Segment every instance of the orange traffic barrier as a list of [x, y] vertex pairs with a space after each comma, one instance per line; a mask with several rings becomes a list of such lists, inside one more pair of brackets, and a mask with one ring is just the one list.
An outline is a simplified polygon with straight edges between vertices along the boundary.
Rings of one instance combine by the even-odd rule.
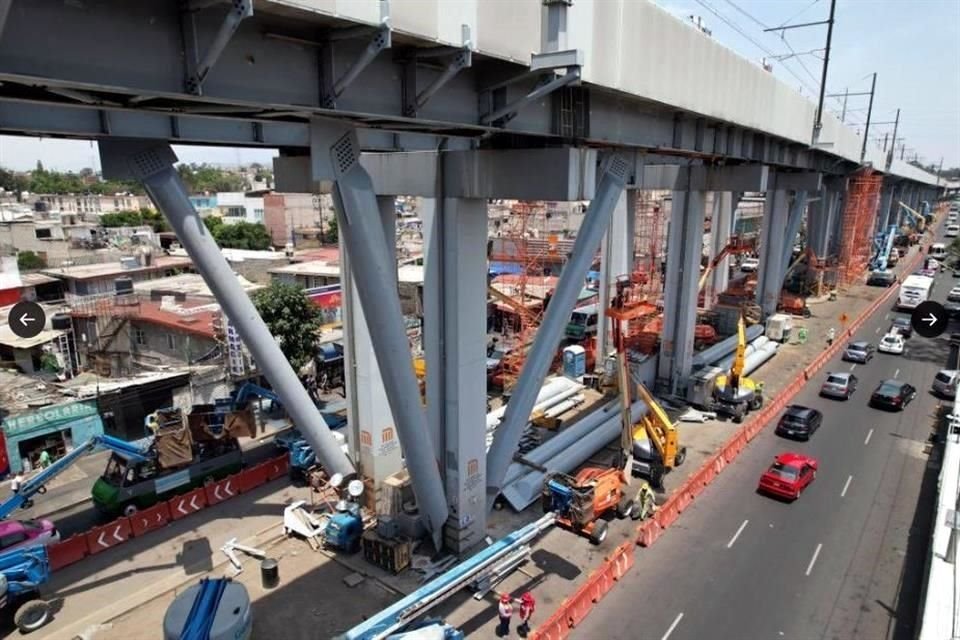
[[563, 640], [587, 617], [594, 605], [602, 599], [634, 564], [634, 544], [626, 543], [617, 548], [587, 579], [572, 596], [565, 599], [557, 610], [545, 621], [530, 633], [528, 637], [541, 640]]
[[241, 492], [239, 480], [233, 475], [218, 482], [214, 482], [208, 486], [204, 487], [206, 501], [208, 506], [214, 505], [229, 499], [235, 496]]
[[262, 465], [256, 465], [256, 466], [246, 469], [239, 474], [239, 482], [241, 492], [247, 492], [266, 483], [267, 481], [267, 469]]
[[86, 534], [77, 534], [60, 542], [47, 547], [47, 552], [51, 571], [55, 571], [74, 563], [86, 557], [89, 553], [87, 542]]
[[204, 488], [198, 488], [182, 495], [171, 498], [168, 502], [169, 509], [172, 520], [178, 520], [198, 511], [206, 507], [206, 498]]
[[148, 532], [165, 526], [170, 520], [170, 516], [169, 507], [167, 502], [163, 502], [141, 511], [129, 517], [133, 535], [138, 537]]
[[87, 546], [91, 555], [96, 554], [123, 543], [132, 536], [132, 530], [130, 522], [127, 517], [121, 517], [106, 525], [95, 527], [86, 533], [86, 538]]

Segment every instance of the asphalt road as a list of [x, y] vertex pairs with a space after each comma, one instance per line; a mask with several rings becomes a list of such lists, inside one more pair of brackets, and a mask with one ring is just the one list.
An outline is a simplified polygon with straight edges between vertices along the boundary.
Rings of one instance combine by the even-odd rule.
[[[852, 366], [836, 357], [793, 400], [824, 412], [823, 427], [806, 443], [777, 438], [770, 425], [650, 549], [637, 549], [637, 564], [572, 635], [576, 638], [675, 640], [709, 638], [747, 640], [792, 639], [913, 638], [937, 472], [936, 460], [928, 464], [927, 447], [940, 400], [928, 392], [934, 375], [951, 357], [946, 333], [937, 339], [909, 338], [904, 356], [878, 354], [869, 364]], [[782, 502], [755, 493], [759, 477], [776, 454], [790, 450], [811, 454], [821, 462], [816, 480], [794, 504]], [[918, 397], [903, 412], [889, 413], [867, 407], [870, 392], [886, 377], [909, 381], [918, 389]], [[860, 378], [858, 390], [849, 401], [828, 400], [817, 395], [827, 371], [851, 371]], [[881, 308], [854, 336], [877, 344], [896, 312]], [[949, 274], [939, 276], [934, 298], [943, 301], [952, 283]]]

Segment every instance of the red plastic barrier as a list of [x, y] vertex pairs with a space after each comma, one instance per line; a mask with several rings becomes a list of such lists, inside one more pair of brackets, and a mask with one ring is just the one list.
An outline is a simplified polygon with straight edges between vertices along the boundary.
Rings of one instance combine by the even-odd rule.
[[182, 495], [172, 498], [167, 501], [169, 508], [170, 515], [172, 520], [177, 520], [203, 509], [206, 505], [206, 498], [204, 488], [199, 488]]
[[675, 504], [678, 515], [684, 511], [693, 501], [694, 497], [689, 490], [689, 480], [676, 490], [672, 498]]
[[644, 547], [651, 547], [659, 537], [662, 531], [657, 522], [651, 519], [637, 527], [637, 538], [636, 543]]
[[133, 536], [138, 537], [148, 532], [165, 526], [171, 519], [168, 504], [167, 502], [163, 502], [141, 511], [128, 518], [131, 525]]
[[247, 492], [266, 483], [267, 481], [267, 469], [262, 465], [258, 465], [240, 472], [239, 477], [241, 492]]
[[679, 516], [677, 500], [677, 494], [673, 494], [663, 505], [661, 505], [654, 514], [653, 517], [662, 530], [668, 528]]
[[240, 482], [232, 476], [204, 487], [206, 502], [209, 507], [234, 497], [240, 493]]
[[724, 446], [722, 451], [727, 463], [731, 463], [739, 454], [745, 444], [745, 435], [743, 431], [738, 431]]
[[86, 534], [77, 534], [67, 539], [53, 545], [47, 546], [47, 551], [51, 570], [54, 571], [74, 563], [86, 557], [89, 553], [87, 542]]
[[267, 470], [267, 480], [273, 480], [286, 475], [289, 469], [289, 456], [283, 455], [263, 463]]
[[132, 536], [132, 528], [128, 517], [121, 517], [106, 525], [98, 527], [95, 527], [86, 533], [86, 541], [90, 554], [93, 555], [123, 543]]

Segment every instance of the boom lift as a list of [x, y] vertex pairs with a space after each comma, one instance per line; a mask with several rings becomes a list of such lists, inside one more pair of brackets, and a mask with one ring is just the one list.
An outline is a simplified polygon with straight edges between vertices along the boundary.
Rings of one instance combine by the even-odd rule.
[[763, 405], [762, 387], [755, 381], [743, 375], [746, 357], [746, 332], [744, 320], [742, 314], [738, 322], [738, 341], [734, 359], [727, 374], [721, 374], [716, 377], [713, 393], [715, 410], [719, 413], [723, 413], [732, 417], [734, 421], [739, 423], [749, 411], [759, 409]]
[[37, 596], [40, 586], [50, 578], [50, 567], [46, 548], [41, 545], [13, 550], [0, 554], [0, 609], [17, 606], [13, 619], [20, 632], [25, 634], [40, 628], [49, 621], [51, 610], [50, 604], [40, 599], [29, 599]]
[[[642, 383], [637, 383], [635, 387], [641, 400], [648, 406], [648, 412], [637, 424], [632, 436], [633, 448], [633, 456], [632, 469], [633, 473], [649, 478], [654, 487], [662, 490], [664, 473], [684, 463], [687, 449], [679, 444], [679, 432], [675, 423], [671, 420], [662, 407]], [[656, 450], [655, 456], [651, 446]]]
[[702, 292], [707, 281], [711, 273], [724, 258], [730, 255], [751, 252], [753, 248], [752, 244], [737, 236], [731, 236], [728, 242], [712, 260], [708, 264], [698, 282], [698, 291]]
[[81, 444], [46, 468], [24, 481], [18, 491], [0, 504], [0, 520], [8, 517], [18, 508], [31, 508], [33, 495], [43, 494], [47, 491], [45, 485], [68, 468], [80, 458], [92, 452], [98, 448], [108, 449], [136, 462], [141, 462], [152, 458], [155, 454], [140, 441], [136, 442], [129, 442], [107, 435], [99, 435], [91, 438]]

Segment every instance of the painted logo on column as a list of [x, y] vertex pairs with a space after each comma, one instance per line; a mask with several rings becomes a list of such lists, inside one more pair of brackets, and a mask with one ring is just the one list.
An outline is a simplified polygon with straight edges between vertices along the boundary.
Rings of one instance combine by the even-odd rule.
[[384, 456], [399, 448], [399, 443], [396, 437], [395, 427], [390, 426], [388, 427], [384, 427], [381, 432], [381, 440], [377, 455]]
[[463, 484], [465, 490], [469, 492], [480, 486], [483, 480], [482, 474], [480, 473], [479, 462], [477, 458], [473, 458], [468, 460], [466, 467], [466, 477]]
[[372, 435], [370, 431], [365, 430], [361, 430], [360, 435], [360, 440], [361, 446], [372, 447]]

